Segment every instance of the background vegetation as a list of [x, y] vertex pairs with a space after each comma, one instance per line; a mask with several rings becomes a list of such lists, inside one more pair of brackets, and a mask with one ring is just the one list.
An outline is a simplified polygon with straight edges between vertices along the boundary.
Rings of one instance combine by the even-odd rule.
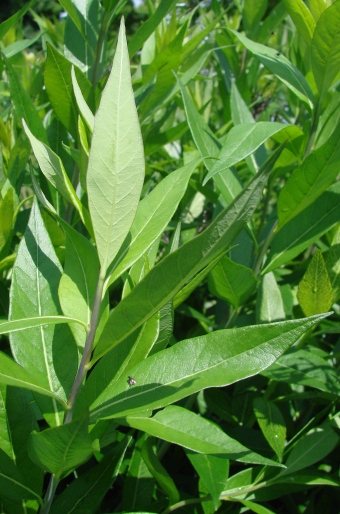
[[0, 12], [0, 273], [0, 499], [3, 513], [189, 512], [336, 513], [339, 505], [339, 410], [340, 188], [338, 180], [340, 156], [340, 0], [200, 2], [147, 1], [137, 8], [126, 0], [65, 0], [46, 2], [6, 2]]

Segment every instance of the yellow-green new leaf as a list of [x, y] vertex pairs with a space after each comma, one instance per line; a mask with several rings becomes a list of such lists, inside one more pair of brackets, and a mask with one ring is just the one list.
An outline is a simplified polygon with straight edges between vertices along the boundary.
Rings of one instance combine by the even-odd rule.
[[332, 288], [323, 257], [321, 251], [317, 250], [304, 276], [299, 285], [297, 296], [300, 304], [306, 316], [322, 313], [329, 311], [333, 301], [333, 297]]
[[94, 129], [89, 159], [87, 183], [90, 210], [100, 262], [104, 272], [114, 258], [128, 233], [134, 218], [143, 184], [145, 164], [142, 140], [136, 107], [131, 82], [129, 59], [126, 41], [124, 23], [122, 19], [116, 52], [111, 73], [104, 91], [98, 111], [95, 117]]

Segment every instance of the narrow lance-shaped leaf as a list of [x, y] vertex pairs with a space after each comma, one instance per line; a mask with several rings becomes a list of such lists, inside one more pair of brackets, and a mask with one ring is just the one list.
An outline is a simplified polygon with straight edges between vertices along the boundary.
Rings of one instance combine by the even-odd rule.
[[230, 29], [245, 47], [257, 57], [263, 65], [267, 68], [274, 74], [303, 101], [312, 107], [314, 103], [314, 95], [307, 81], [297, 67], [293, 64], [284, 56], [282, 54], [278, 55], [276, 50], [255, 42], [249, 39], [242, 34]]
[[131, 375], [137, 383], [131, 387], [123, 379], [118, 382], [113, 378], [113, 385], [107, 387], [90, 407], [90, 420], [94, 421], [102, 418], [121, 417], [166, 406], [205, 388], [224, 386], [256, 374], [267, 368], [311, 327], [323, 319], [326, 315], [317, 315], [309, 318], [263, 325], [251, 326], [236, 329], [216, 331], [207, 335], [180, 342], [173, 346], [149, 357], [130, 370]]
[[218, 156], [218, 160], [209, 171], [204, 180], [203, 185], [216, 174], [220, 173], [249, 156], [269, 138], [288, 126], [281, 123], [271, 122], [260, 122], [256, 123], [246, 123], [234, 126], [230, 131], [227, 136], [223, 146]]
[[179, 203], [185, 192], [190, 178], [197, 166], [202, 162], [200, 158], [172, 172], [165, 178], [144, 198], [140, 202], [137, 209], [136, 215], [128, 235], [112, 264], [114, 269], [109, 281], [110, 285], [115, 280], [139, 258], [146, 252], [151, 245], [162, 233], [171, 219], [177, 208]]
[[237, 461], [260, 464], [266, 464], [278, 466], [279, 464], [269, 459], [263, 457], [253, 452], [234, 439], [228, 436], [221, 428], [204, 418], [179, 406], [169, 406], [155, 414], [152, 418], [140, 416], [128, 416], [125, 421], [131, 427], [136, 428], [166, 441], [180, 445], [184, 447], [200, 453], [211, 454], [218, 454]]
[[130, 334], [163, 306], [197, 273], [225, 251], [245, 225], [253, 213], [260, 199], [263, 187], [271, 168], [269, 163], [262, 171], [258, 173], [231, 205], [224, 210], [204, 232], [169, 255], [153, 268], [149, 273], [132, 291], [128, 296], [121, 301], [111, 314], [100, 338], [94, 354], [94, 362]]
[[129, 61], [126, 43], [124, 23], [122, 18], [115, 57], [110, 75], [101, 99], [100, 106], [95, 117], [95, 123], [90, 154], [87, 181], [89, 205], [103, 275], [121, 246], [131, 226], [137, 207], [144, 178], [144, 157], [142, 140], [131, 82]]
[[335, 1], [321, 15], [316, 25], [312, 41], [311, 50], [311, 63], [316, 84], [321, 98], [326, 94], [333, 81], [339, 72], [340, 62], [340, 1]]
[[[58, 315], [61, 311], [58, 299], [57, 292], [62, 270], [41, 216], [36, 200], [32, 207], [28, 225], [19, 247], [18, 253], [14, 268], [10, 296], [10, 321], [25, 318], [37, 318], [41, 316]], [[43, 378], [44, 387], [65, 401], [74, 379], [78, 364], [78, 353], [68, 325], [62, 324], [57, 326], [46, 325], [10, 333], [10, 338], [12, 353], [16, 361], [31, 373]], [[42, 412], [47, 416], [49, 423], [59, 425], [62, 420], [62, 415], [55, 401], [42, 397], [37, 397], [37, 401]]]
[[310, 154], [297, 169], [293, 171], [280, 193], [278, 201], [278, 215], [280, 228], [285, 224], [296, 216], [314, 202], [335, 180], [339, 172], [340, 148], [340, 124], [338, 124], [332, 135], [325, 144]]

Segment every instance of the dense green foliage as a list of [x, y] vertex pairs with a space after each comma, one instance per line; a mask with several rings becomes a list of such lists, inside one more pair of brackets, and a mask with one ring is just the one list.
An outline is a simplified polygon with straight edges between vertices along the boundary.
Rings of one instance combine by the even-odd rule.
[[[50, 12], [65, 12], [57, 20], [40, 12], [40, 2], [32, 0], [0, 25], [1, 78], [0, 87], [0, 330], [0, 503], [4, 514], [145, 512], [236, 513], [249, 511], [261, 514], [336, 512], [339, 504], [339, 415], [340, 185], [338, 179], [340, 155], [340, 0], [310, 0], [207, 2], [197, 5], [164, 0], [147, 2], [138, 8], [124, 0], [61, 0]], [[27, 12], [35, 26], [23, 28]]]

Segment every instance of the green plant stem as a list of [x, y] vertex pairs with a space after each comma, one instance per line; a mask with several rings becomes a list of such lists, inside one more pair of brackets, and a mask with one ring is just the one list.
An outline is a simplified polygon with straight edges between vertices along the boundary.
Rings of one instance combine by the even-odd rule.
[[93, 345], [96, 330], [98, 325], [100, 308], [102, 299], [102, 295], [104, 283], [104, 276], [100, 270], [95, 296], [93, 309], [90, 324], [90, 329], [87, 336], [81, 361], [78, 371], [69, 396], [68, 401], [69, 409], [65, 417], [64, 423], [68, 423], [72, 421], [73, 413], [77, 396], [86, 374], [87, 370], [87, 366], [90, 361]]
[[49, 484], [45, 495], [45, 499], [44, 504], [41, 508], [40, 510], [40, 514], [48, 514], [50, 510], [55, 493], [57, 487], [59, 482], [59, 478], [56, 475], [52, 474], [50, 478]]

